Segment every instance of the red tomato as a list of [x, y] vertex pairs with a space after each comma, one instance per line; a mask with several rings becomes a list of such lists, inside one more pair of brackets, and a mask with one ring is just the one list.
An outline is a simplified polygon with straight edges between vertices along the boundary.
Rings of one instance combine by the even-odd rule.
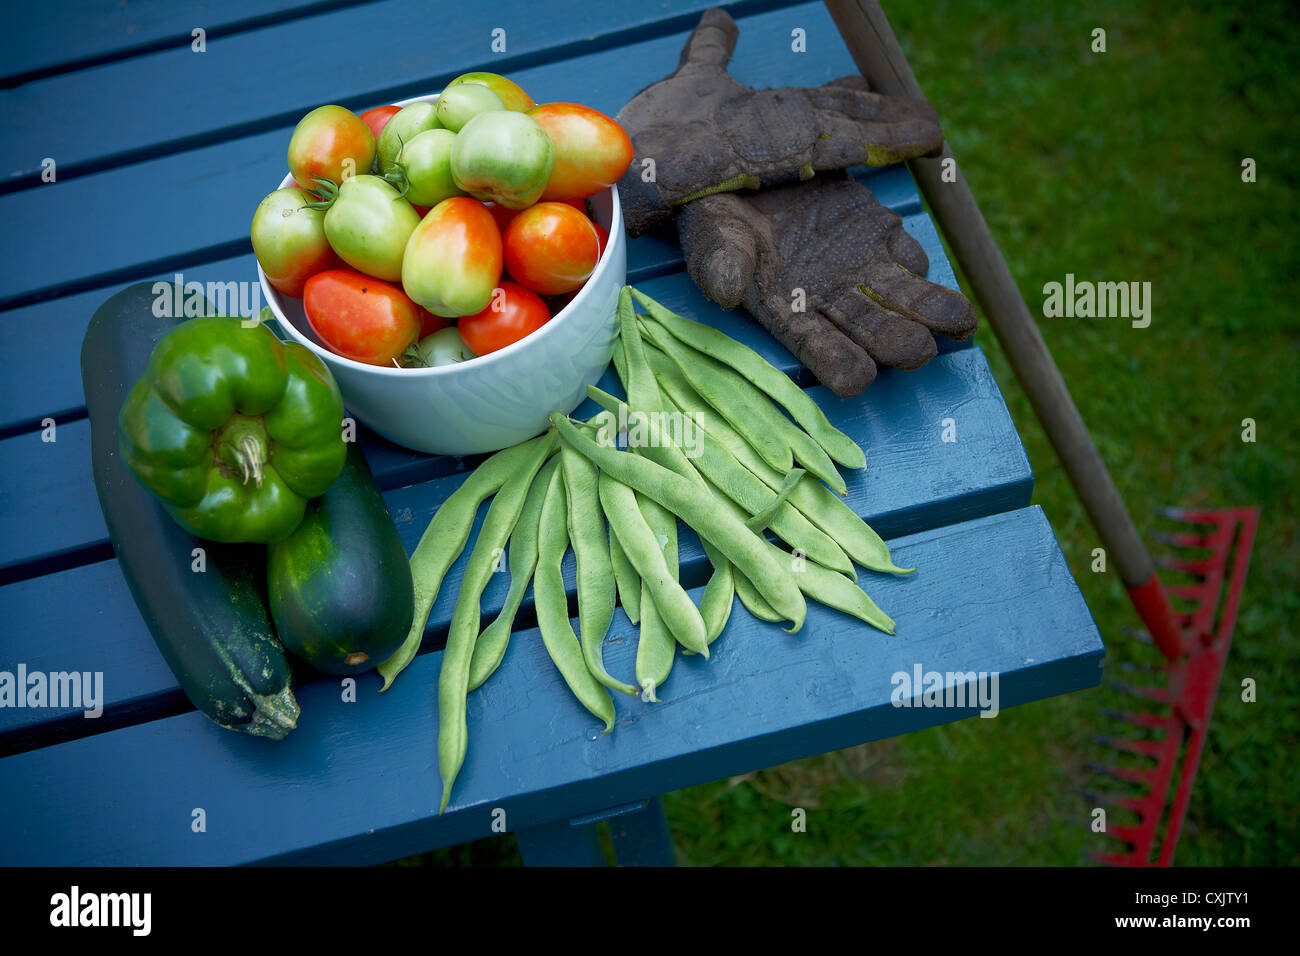
[[546, 187], [541, 196], [542, 201], [582, 199], [616, 183], [634, 159], [631, 139], [618, 123], [603, 113], [575, 103], [547, 103], [535, 107], [527, 112], [550, 135], [555, 153], [554, 166]]
[[305, 282], [303, 300], [304, 310], [312, 329], [325, 345], [339, 355], [365, 363], [392, 367], [395, 361], [419, 336], [421, 329], [420, 309], [398, 286], [350, 270], [336, 269], [315, 274]]
[[511, 221], [504, 234], [504, 264], [510, 275], [519, 283], [540, 294], [557, 294], [571, 291], [581, 286], [592, 273], [600, 255], [599, 238], [593, 223], [571, 206], [558, 202], [542, 202], [523, 210]]
[[345, 179], [369, 173], [376, 151], [376, 141], [367, 125], [356, 115], [340, 106], [328, 105], [312, 110], [297, 125], [291, 137], [288, 152], [289, 168], [295, 182], [309, 188], [315, 188], [314, 177], [331, 180], [337, 185]]
[[499, 228], [503, 234], [512, 219], [518, 214], [519, 210], [513, 210], [491, 201], [483, 201], [483, 205], [491, 212], [498, 225]]
[[593, 226], [596, 230], [599, 242], [599, 249], [598, 258], [602, 257], [609, 237], [608, 230], [598, 223], [593, 221]]
[[477, 356], [498, 350], [527, 336], [545, 324], [551, 317], [546, 305], [538, 295], [524, 287], [512, 282], [502, 282], [494, 291], [489, 306], [477, 314], [461, 317], [458, 321], [458, 329], [463, 340]]
[[422, 307], [416, 307], [419, 308], [420, 327], [419, 338], [422, 339], [427, 336], [448, 326], [450, 321], [446, 318], [437, 316]]
[[385, 105], [372, 108], [360, 114], [360, 118], [369, 128], [377, 142], [384, 128], [395, 114], [401, 111], [401, 107], [390, 105]]

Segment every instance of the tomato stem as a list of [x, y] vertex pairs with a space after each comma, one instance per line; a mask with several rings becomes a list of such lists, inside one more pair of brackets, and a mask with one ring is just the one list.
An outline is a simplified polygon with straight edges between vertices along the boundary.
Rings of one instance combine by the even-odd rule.
[[317, 196], [319, 201], [305, 204], [303, 208], [312, 209], [328, 210], [337, 198], [339, 187], [330, 180], [318, 177], [312, 177], [314, 182], [318, 184], [316, 188], [303, 190], [310, 195]]

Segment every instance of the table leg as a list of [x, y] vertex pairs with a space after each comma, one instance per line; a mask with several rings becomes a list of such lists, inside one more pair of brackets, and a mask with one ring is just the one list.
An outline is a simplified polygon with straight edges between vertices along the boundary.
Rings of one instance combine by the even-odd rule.
[[675, 865], [675, 855], [661, 798], [657, 796], [648, 801], [643, 811], [619, 816], [608, 821], [618, 866], [645, 866], [666, 867]]
[[573, 827], [567, 818], [559, 821], [524, 828], [514, 832], [526, 866], [605, 866], [606, 862], [594, 824]]

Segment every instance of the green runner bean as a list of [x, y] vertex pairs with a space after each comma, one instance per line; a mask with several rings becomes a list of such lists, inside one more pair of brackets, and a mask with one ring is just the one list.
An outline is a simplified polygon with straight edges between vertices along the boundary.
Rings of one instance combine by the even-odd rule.
[[531, 580], [537, 560], [538, 528], [541, 510], [553, 471], [559, 464], [559, 457], [553, 457], [540, 470], [531, 484], [518, 520], [509, 540], [508, 551], [510, 586], [503, 608], [490, 625], [479, 634], [472, 657], [469, 685], [471, 691], [482, 685], [498, 667], [507, 649], [515, 617]]
[[438, 685], [439, 732], [438, 737], [439, 766], [443, 785], [439, 814], [445, 810], [456, 777], [462, 765], [467, 748], [466, 700], [472, 658], [481, 619], [480, 602], [483, 590], [518, 520], [534, 476], [552, 449], [547, 442], [532, 447], [492, 501], [470, 556], [458, 595], [441, 664]]
[[[711, 543], [702, 540], [701, 544], [714, 569], [700, 601], [700, 610], [706, 626], [706, 640], [710, 643], [720, 635], [730, 615], [734, 587], [731, 580], [732, 569], [730, 563]], [[660, 433], [652, 417], [648, 429], [650, 441], [648, 445], [637, 449], [638, 452], [703, 487], [703, 479], [680, 447]], [[587, 395], [605, 409], [591, 420], [613, 421], [615, 411], [627, 405], [594, 385], [588, 385]], [[628, 411], [623, 413], [627, 419], [635, 413]], [[688, 648], [685, 653], [694, 653]], [[663, 410], [669, 410], [665, 403]]]
[[[881, 572], [907, 574], [915, 570], [898, 567], [891, 559], [887, 545], [865, 521], [841, 498], [818, 481], [800, 481], [792, 491], [789, 500], [808, 520], [832, 537], [848, 555], [862, 567]], [[666, 403], [683, 410], [690, 409], [696, 418], [697, 425], [772, 489], [778, 491], [785, 477], [765, 463], [742, 438], [714, 411], [707, 407], [668, 359], [650, 345], [645, 351]]]
[[603, 644], [614, 615], [616, 586], [612, 563], [606, 539], [606, 522], [598, 497], [598, 474], [595, 465], [569, 445], [561, 448], [561, 469], [566, 497], [568, 534], [575, 556], [580, 639], [584, 657], [593, 676], [605, 686], [629, 695], [636, 695], [636, 688], [609, 675], [603, 663]]
[[[599, 480], [599, 497], [613, 533], [617, 534], [624, 551], [646, 586], [642, 593], [642, 616], [644, 625], [646, 610], [644, 600], [647, 590], [653, 596], [655, 608], [674, 637], [686, 647], [708, 656], [707, 630], [698, 609], [669, 568], [660, 538], [647, 522], [631, 486], [602, 467]], [[601, 447], [570, 426], [575, 449], [587, 455], [587, 446], [645, 464], [686, 483], [684, 479], [637, 455]], [[672, 508], [650, 494], [646, 496], [671, 512]], [[706, 493], [689, 485], [697, 495]], [[567, 424], [568, 419], [555, 415]]]
[[[602, 446], [559, 413], [552, 413], [550, 419], [560, 433], [562, 440], [567, 441], [588, 457], [606, 474], [653, 499], [679, 517], [722, 552], [728, 560], [752, 580], [770, 604], [792, 623], [791, 634], [801, 628], [807, 608], [802, 595], [762, 546], [764, 541], [728, 512], [717, 507], [712, 495], [689, 480], [641, 456]], [[620, 536], [626, 551], [633, 557], [627, 541]]]
[[[642, 690], [644, 699], [658, 702], [657, 692], [666, 682], [674, 662], [677, 642], [659, 611], [647, 582], [642, 581], [642, 600], [643, 616], [638, 642], [636, 661], [636, 679]], [[636, 502], [649, 528], [659, 541], [663, 542], [662, 549], [665, 563], [676, 581], [678, 576], [677, 529], [675, 516], [651, 499], [637, 495]]]
[[[783, 473], [788, 472], [792, 464], [789, 453], [810, 471], [825, 481], [840, 495], [848, 494], [842, 477], [824, 449], [801, 428], [781, 413], [769, 397], [730, 367], [682, 343], [649, 320], [640, 327], [652, 342], [668, 355], [705, 400], [737, 428], [741, 435], [752, 444], [764, 459]], [[766, 445], [777, 441], [789, 450], [778, 462], [765, 452]]]
[[539, 553], [534, 584], [534, 597], [539, 629], [548, 652], [575, 697], [594, 715], [605, 722], [605, 734], [612, 730], [615, 719], [614, 703], [609, 692], [591, 673], [571, 624], [561, 566], [568, 544], [565, 491], [561, 474], [558, 469], [553, 475], [543, 506], [539, 526]]
[[856, 442], [831, 424], [817, 403], [785, 374], [776, 368], [747, 346], [709, 325], [690, 320], [673, 312], [640, 291], [632, 288], [631, 293], [648, 311], [653, 320], [680, 341], [730, 366], [754, 385], [788, 410], [793, 419], [807, 431], [833, 459], [847, 467], [861, 470], [866, 464], [864, 452]]
[[419, 649], [428, 619], [446, 573], [464, 549], [479, 506], [488, 496], [495, 494], [516, 471], [541, 447], [549, 454], [555, 450], [555, 432], [549, 430], [541, 436], [502, 450], [483, 462], [439, 508], [427, 527], [410, 559], [415, 598], [412, 625], [402, 646], [377, 668], [384, 681], [381, 690], [386, 690], [397, 676], [414, 658]]

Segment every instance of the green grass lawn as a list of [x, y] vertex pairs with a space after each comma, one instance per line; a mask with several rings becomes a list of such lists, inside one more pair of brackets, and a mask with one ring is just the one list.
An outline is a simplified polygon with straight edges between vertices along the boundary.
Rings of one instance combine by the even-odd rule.
[[[1041, 330], [1131, 511], [1148, 541], [1163, 505], [1260, 505], [1261, 522], [1235, 638], [1177, 859], [1179, 865], [1300, 863], [1300, 764], [1300, 654], [1297, 650], [1296, 424], [1300, 419], [1300, 329], [1295, 117], [1300, 20], [1290, 2], [1053, 4], [1030, 0], [886, 3], [889, 16], [1032, 312], [1040, 314], [1045, 283], [1066, 278], [1152, 283], [1152, 322], [1143, 330], [1122, 319], [1040, 319]], [[667, 795], [665, 800], [680, 860], [689, 864], [1075, 864], [1103, 845], [1089, 829], [1091, 803], [1076, 792], [1096, 783], [1082, 765], [1109, 757], [1091, 738], [1114, 729], [1103, 713], [1129, 704], [1111, 685], [1123, 666], [1151, 661], [1150, 650], [1124, 634], [1138, 623], [1116, 574], [1089, 570], [1098, 540], [990, 329], [982, 323], [977, 339], [993, 366], [1036, 473], [1035, 502], [1044, 508], [1108, 647], [1107, 675], [1101, 688], [1004, 711], [996, 720], [974, 719]], [[519, 862], [513, 839], [506, 837], [427, 855], [431, 863]], [[808, 810], [807, 833], [791, 833], [791, 807]], [[1106, 29], [1107, 53], [1091, 53], [1092, 29]], [[1243, 183], [1241, 162], [1248, 156], [1257, 162], [1257, 182]], [[1240, 700], [1245, 678], [1257, 682], [1257, 702]], [[1241, 441], [1245, 417], [1256, 422], [1256, 442]]]

